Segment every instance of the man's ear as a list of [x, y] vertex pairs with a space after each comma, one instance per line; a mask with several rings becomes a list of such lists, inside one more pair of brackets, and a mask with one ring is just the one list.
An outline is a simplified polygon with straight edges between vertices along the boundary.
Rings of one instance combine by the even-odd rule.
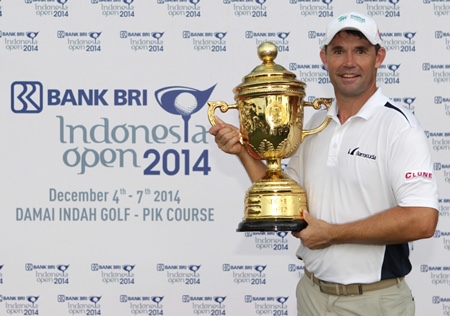
[[323, 64], [326, 70], [328, 70], [326, 55], [326, 53], [325, 49], [321, 49], [320, 53], [320, 57]]
[[376, 58], [375, 68], [379, 68], [383, 62], [386, 56], [386, 49], [383, 47], [382, 47], [378, 50]]

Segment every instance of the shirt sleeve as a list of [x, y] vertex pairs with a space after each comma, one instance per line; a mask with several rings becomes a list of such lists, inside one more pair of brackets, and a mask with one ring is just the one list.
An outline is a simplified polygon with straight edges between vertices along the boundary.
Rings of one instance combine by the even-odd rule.
[[430, 149], [425, 134], [421, 128], [412, 126], [403, 130], [393, 141], [391, 155], [389, 162], [389, 172], [395, 197], [399, 206], [411, 206], [430, 207], [438, 209], [438, 190], [435, 178], [433, 172], [433, 167]]

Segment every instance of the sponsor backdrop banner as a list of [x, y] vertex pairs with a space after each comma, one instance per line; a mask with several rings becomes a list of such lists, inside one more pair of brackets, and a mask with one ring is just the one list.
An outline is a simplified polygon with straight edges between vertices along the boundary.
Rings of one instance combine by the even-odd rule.
[[[450, 19], [450, 0], [275, 0], [0, 0], [0, 143], [1, 147], [0, 278], [0, 315], [296, 315], [295, 285], [303, 273], [303, 264], [294, 257], [298, 241], [288, 233], [237, 233], [236, 229], [243, 216], [244, 194], [251, 184], [236, 158], [221, 153], [208, 133], [207, 100], [219, 100], [234, 103], [233, 89], [258, 65], [257, 46], [264, 41], [273, 41], [280, 49], [276, 61], [307, 84], [306, 99], [332, 96], [331, 85], [319, 59], [319, 50], [327, 21], [341, 13], [354, 9], [372, 16], [378, 21], [389, 53], [379, 72], [378, 85], [396, 102], [412, 110], [424, 126], [433, 154], [435, 175], [440, 187], [440, 221], [434, 238], [411, 243], [413, 270], [408, 279], [416, 298], [417, 315], [450, 315]], [[238, 112], [218, 113], [226, 121], [238, 124]]]

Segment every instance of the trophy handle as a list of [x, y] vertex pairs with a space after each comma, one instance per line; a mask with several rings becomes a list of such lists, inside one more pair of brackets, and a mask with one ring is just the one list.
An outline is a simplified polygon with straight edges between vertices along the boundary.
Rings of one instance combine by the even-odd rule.
[[[328, 111], [331, 105], [333, 99], [329, 98], [318, 98], [313, 101], [314, 102], [309, 102], [305, 101], [303, 106], [311, 106], [316, 110], [322, 109], [321, 108], [323, 104], [325, 106]], [[330, 123], [331, 119], [330, 117], [327, 117], [322, 123], [321, 125], [313, 129], [309, 130], [303, 130], [302, 133], [302, 142], [305, 137], [319, 132], [326, 128], [329, 123]]]
[[220, 107], [221, 112], [224, 113], [228, 111], [230, 109], [238, 109], [238, 105], [234, 104], [230, 105], [223, 101], [211, 101], [207, 102], [209, 106], [208, 111], [208, 118], [212, 126], [216, 125], [215, 116], [214, 112], [216, 108]]

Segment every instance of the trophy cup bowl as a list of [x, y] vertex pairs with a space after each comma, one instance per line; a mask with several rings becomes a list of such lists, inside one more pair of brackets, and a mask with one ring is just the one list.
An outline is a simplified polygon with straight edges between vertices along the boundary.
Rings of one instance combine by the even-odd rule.
[[332, 100], [328, 98], [319, 98], [311, 102], [304, 101], [306, 84], [296, 79], [295, 75], [274, 62], [278, 52], [276, 45], [270, 42], [264, 42], [258, 48], [258, 54], [262, 63], [243, 79], [243, 83], [234, 89], [236, 104], [228, 104], [223, 101], [208, 101], [208, 118], [211, 124], [215, 126], [215, 111], [218, 107], [223, 114], [230, 109], [236, 109], [239, 113], [240, 131], [243, 143], [250, 155], [256, 159], [265, 160], [267, 165], [267, 173], [247, 190], [245, 198], [245, 207], [243, 221], [239, 223], [237, 231], [298, 231], [304, 229], [307, 225], [303, 218], [303, 210], [307, 209], [306, 193], [302, 187], [283, 173], [281, 166], [281, 159], [290, 157], [297, 149], [305, 137], [322, 131], [330, 122], [330, 118], [325, 119], [318, 127], [310, 130], [303, 130], [304, 106], [312, 106], [316, 111], [324, 107], [328, 110]]

